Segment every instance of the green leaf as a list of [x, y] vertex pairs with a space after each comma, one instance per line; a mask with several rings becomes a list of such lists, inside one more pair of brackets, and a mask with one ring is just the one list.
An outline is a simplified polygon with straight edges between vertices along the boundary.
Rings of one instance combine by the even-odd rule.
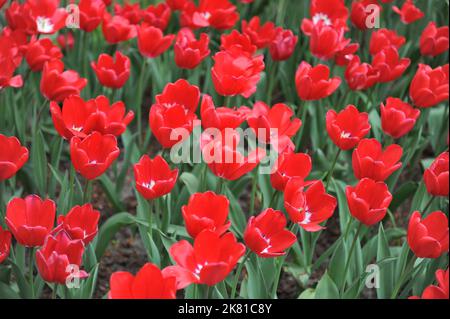
[[2, 282], [0, 282], [0, 299], [20, 299], [20, 297], [11, 287], [6, 284]]
[[[377, 290], [377, 295], [379, 299], [386, 299], [390, 297], [393, 289], [394, 279], [394, 275], [393, 266], [394, 265], [390, 264], [380, 269], [380, 286]], [[382, 223], [380, 223], [378, 235], [377, 255], [376, 259], [377, 263], [387, 258], [392, 257], [390, 250], [388, 241], [386, 236], [384, 230]]]
[[329, 275], [327, 271], [325, 273], [319, 282], [316, 289], [315, 294], [315, 299], [339, 299], [340, 297], [338, 288], [336, 284]]
[[113, 205], [116, 211], [124, 211], [125, 209], [120, 199], [121, 198], [120, 194], [117, 194], [116, 191], [115, 185], [111, 180], [106, 174], [104, 174], [97, 180], [99, 180], [101, 185], [107, 196]]
[[198, 178], [194, 175], [191, 173], [185, 172], [181, 174], [180, 179], [186, 186], [186, 187], [191, 195], [196, 193], [198, 192], [200, 183]]

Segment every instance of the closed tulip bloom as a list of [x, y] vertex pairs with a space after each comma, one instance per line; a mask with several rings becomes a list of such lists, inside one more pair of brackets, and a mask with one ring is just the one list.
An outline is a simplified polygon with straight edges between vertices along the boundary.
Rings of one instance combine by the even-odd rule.
[[129, 78], [131, 65], [130, 59], [119, 51], [116, 51], [115, 55], [115, 59], [107, 54], [101, 54], [98, 58], [97, 62], [93, 61], [91, 63], [92, 68], [96, 74], [97, 78], [102, 85], [110, 88], [117, 89], [123, 87]]
[[209, 46], [209, 37], [206, 33], [202, 33], [199, 40], [196, 39], [194, 34], [191, 30], [187, 28], [182, 28], [179, 32], [177, 36], [174, 48], [175, 57], [175, 61], [178, 67], [186, 69], [193, 69], [197, 67], [210, 53]]
[[170, 21], [171, 16], [172, 12], [170, 8], [166, 3], [162, 2], [157, 5], [149, 5], [146, 9], [142, 11], [143, 21], [155, 27], [159, 28], [163, 31], [166, 29]]
[[437, 285], [430, 285], [426, 287], [422, 294], [421, 298], [417, 297], [411, 297], [408, 299], [443, 299], [448, 300], [450, 295], [449, 292], [449, 268], [446, 270], [438, 269], [435, 274], [436, 277]]
[[120, 101], [110, 105], [109, 99], [104, 96], [100, 96], [85, 102], [81, 97], [73, 95], [64, 100], [62, 108], [55, 102], [50, 102], [50, 110], [55, 128], [61, 136], [68, 140], [75, 136], [77, 137], [84, 138], [91, 133], [96, 132], [118, 136], [124, 133], [128, 124], [134, 119], [134, 114], [131, 110], [126, 114], [126, 108], [124, 103]]
[[228, 0], [200, 0], [197, 7], [193, 1], [185, 1], [186, 3], [182, 9], [182, 12], [180, 18], [181, 25], [184, 27], [189, 27], [193, 29], [208, 27], [211, 27], [218, 30], [225, 30], [233, 28], [233, 27], [239, 19], [239, 14], [235, 5]]
[[345, 71], [345, 78], [351, 90], [364, 90], [369, 88], [376, 84], [379, 78], [379, 71], [367, 63], [361, 63], [359, 56], [355, 55], [348, 65]]
[[410, 96], [416, 106], [425, 108], [430, 107], [449, 99], [449, 64], [432, 69], [430, 66], [423, 64], [419, 64], [419, 67], [410, 85]]
[[92, 32], [101, 24], [104, 13], [106, 8], [105, 3], [101, 0], [80, 0], [79, 4], [78, 4], [80, 16], [80, 27], [83, 31], [88, 32]]
[[437, 27], [435, 22], [429, 22], [429, 23], [422, 33], [420, 39], [420, 51], [423, 56], [431, 56], [433, 57], [441, 54], [445, 52], [449, 49], [449, 27], [447, 26]]
[[415, 211], [410, 218], [407, 237], [409, 246], [415, 255], [420, 258], [438, 258], [443, 254], [448, 252], [449, 248], [449, 236], [448, 217], [441, 211], [436, 211], [431, 213], [423, 219], [421, 215], [418, 211]]
[[232, 47], [236, 47], [246, 52], [251, 55], [255, 54], [257, 48], [252, 42], [250, 38], [247, 34], [238, 32], [240, 31], [234, 29], [228, 34], [221, 34], [221, 43], [220, 50], [225, 51], [231, 50]]
[[224, 195], [218, 195], [211, 191], [203, 193], [196, 193], [191, 196], [187, 205], [182, 206], [182, 213], [185, 223], [187, 232], [192, 238], [196, 238], [204, 229], [209, 230], [221, 235], [227, 231], [232, 224], [227, 220], [229, 211], [229, 201]]
[[400, 16], [401, 21], [405, 24], [409, 24], [414, 22], [424, 17], [424, 13], [418, 8], [415, 6], [413, 0], [405, 0], [401, 8], [396, 7], [398, 6], [394, 6], [393, 5], [392, 10]]
[[389, 145], [384, 151], [380, 142], [375, 139], [363, 139], [358, 145], [353, 152], [352, 159], [353, 170], [357, 179], [370, 178], [376, 181], [384, 181], [394, 172], [399, 169], [402, 165], [400, 161], [403, 153], [403, 150], [401, 146], [395, 144]]
[[162, 30], [153, 26], [143, 23], [138, 27], [137, 31], [138, 47], [141, 54], [146, 57], [150, 58], [154, 58], [160, 55], [169, 49], [175, 37], [174, 35], [170, 35], [164, 36]]
[[81, 266], [84, 252], [84, 244], [80, 239], [72, 240], [63, 230], [54, 235], [48, 235], [43, 246], [36, 252], [36, 263], [39, 273], [43, 280], [49, 283], [53, 283], [65, 285], [67, 277], [83, 279], [87, 277], [88, 275], [85, 271], [81, 270], [75, 273], [70, 271], [71, 267], [69, 266]]
[[11, 240], [12, 234], [8, 231], [3, 229], [1, 225], [0, 226], [0, 264], [5, 261], [8, 257], [10, 252]]
[[396, 48], [391, 46], [381, 51], [374, 56], [372, 62], [372, 66], [379, 74], [378, 81], [382, 83], [389, 82], [394, 80], [400, 77], [409, 66], [411, 61], [407, 58], [400, 58], [398, 52]]
[[63, 55], [59, 47], [53, 44], [53, 43], [48, 37], [43, 39], [31, 41], [26, 50], [25, 58], [31, 70], [35, 72], [40, 71], [43, 69], [45, 63], [53, 59], [59, 59], [63, 57]]
[[22, 167], [28, 160], [29, 156], [29, 152], [27, 148], [22, 146], [19, 140], [15, 137], [8, 137], [0, 134], [0, 148], [3, 152], [0, 152], [0, 182], [8, 179], [14, 176]]
[[337, 77], [330, 78], [330, 71], [327, 65], [319, 64], [317, 66], [313, 67], [303, 60], [296, 71], [295, 82], [298, 95], [302, 100], [319, 100], [329, 96], [335, 92], [341, 83], [341, 79]]
[[77, 137], [73, 137], [70, 142], [70, 151], [72, 163], [76, 171], [88, 180], [92, 180], [102, 175], [117, 158], [120, 154], [120, 150], [117, 146], [117, 140], [115, 136], [109, 134], [103, 135], [97, 132], [94, 132], [82, 140]]
[[385, 216], [393, 197], [389, 191], [388, 186], [383, 182], [377, 182], [368, 178], [363, 178], [355, 187], [347, 186], [346, 191], [346, 196], [349, 209], [351, 215], [366, 226], [371, 226], [381, 221]]
[[178, 174], [178, 169], [171, 169], [167, 162], [159, 155], [152, 159], [147, 155], [141, 157], [140, 161], [133, 166], [136, 188], [145, 199], [150, 200], [163, 196], [171, 192], [177, 180]]
[[53, 228], [55, 220], [56, 208], [55, 203], [50, 199], [42, 200], [38, 195], [29, 195], [25, 199], [19, 198], [15, 198], [10, 201], [7, 206], [5, 222], [17, 241], [23, 246], [32, 247], [42, 246], [46, 237]]
[[183, 289], [191, 284], [201, 284], [213, 286], [222, 281], [227, 277], [234, 268], [239, 260], [244, 254], [246, 249], [244, 244], [238, 243], [233, 233], [228, 232], [222, 236], [212, 231], [205, 230], [196, 237], [193, 246], [187, 240], [182, 240], [172, 245], [170, 249], [170, 254], [176, 263], [176, 265], [165, 268], [162, 273], [166, 276], [175, 276], [177, 279], [177, 289]]
[[111, 274], [110, 281], [110, 290], [108, 294], [109, 299], [176, 299], [176, 277], [165, 277], [159, 268], [155, 265], [147, 262], [138, 272], [135, 276], [128, 272], [124, 271], [118, 271]]
[[156, 96], [156, 100], [157, 104], [165, 105], [168, 107], [175, 105], [180, 105], [188, 112], [194, 113], [198, 106], [200, 99], [200, 91], [198, 87], [190, 84], [187, 80], [183, 79], [179, 79], [174, 83], [168, 83], [165, 87], [162, 93]]
[[68, 70], [64, 71], [64, 63], [60, 60], [51, 60], [53, 61], [46, 62], [43, 69], [40, 85], [41, 93], [49, 100], [59, 102], [72, 95], [79, 95], [80, 93], [87, 84], [87, 79], [83, 78], [74, 70]]
[[333, 59], [336, 54], [344, 49], [352, 41], [349, 39], [345, 39], [345, 30], [342, 28], [335, 28], [335, 27], [322, 22], [316, 24], [312, 30], [310, 41], [310, 50], [312, 55], [320, 59], [325, 60]]
[[304, 153], [291, 153], [287, 152], [287, 153], [280, 154], [274, 166], [275, 170], [270, 176], [271, 185], [275, 189], [281, 192], [283, 192], [288, 182], [291, 178], [302, 178], [304, 181], [311, 171], [312, 167], [312, 162], [311, 158], [308, 154]]
[[258, 83], [260, 79], [261, 73], [264, 69], [263, 55], [252, 56], [247, 52], [237, 47], [234, 46], [228, 50], [219, 52], [212, 57], [215, 63], [211, 70], [212, 79], [217, 93], [223, 96], [230, 96], [241, 95], [246, 98], [248, 98], [256, 92]]
[[424, 175], [424, 180], [428, 193], [434, 196], [441, 196], [445, 197], [449, 195], [449, 151], [440, 154], [433, 162], [429, 168], [425, 170]]
[[388, 135], [396, 139], [400, 138], [410, 132], [413, 128], [417, 120], [420, 115], [420, 110], [416, 109], [409, 104], [405, 102], [398, 98], [388, 97], [385, 104], [381, 103], [380, 109], [381, 111], [381, 121], [383, 132]]
[[382, 9], [377, 0], [358, 0], [352, 2], [351, 10], [351, 14], [350, 16], [352, 24], [360, 30], [367, 30], [370, 26], [367, 22], [372, 22], [373, 16], [380, 13]]
[[129, 20], [122, 16], [118, 15], [112, 16], [106, 12], [103, 18], [102, 25], [102, 29], [103, 35], [106, 41], [110, 44], [116, 44], [122, 42], [127, 41], [137, 36], [136, 27], [128, 21]]
[[69, 235], [71, 239], [78, 239], [82, 240], [85, 245], [88, 245], [94, 238], [97, 234], [98, 230], [98, 224], [100, 217], [100, 213], [97, 209], [96, 211], [91, 204], [86, 204], [82, 206], [76, 206], [71, 209], [66, 215], [62, 215], [58, 216], [58, 232], [61, 228]]
[[247, 115], [251, 110], [246, 107], [237, 108], [221, 107], [215, 107], [212, 97], [206, 94], [203, 97], [201, 105], [201, 115], [202, 125], [204, 129], [215, 128], [221, 131], [227, 128], [235, 129], [241, 125], [246, 119]]
[[348, 150], [354, 148], [359, 142], [363, 138], [368, 134], [371, 128], [368, 114], [364, 112], [359, 112], [357, 108], [353, 105], [348, 105], [346, 108], [338, 113], [334, 110], [329, 110], [326, 115], [326, 129], [333, 143], [343, 150]]
[[294, 51], [298, 41], [298, 36], [294, 35], [293, 31], [288, 29], [279, 28], [276, 29], [276, 33], [272, 41], [269, 46], [269, 50], [271, 57], [274, 61], [283, 61], [289, 59], [292, 55]]
[[373, 32], [371, 36], [370, 45], [369, 50], [371, 55], [375, 55], [385, 49], [389, 47], [393, 46], [398, 49], [404, 45], [406, 41], [405, 37], [398, 35], [394, 30], [384, 29], [380, 29]]
[[286, 185], [284, 193], [284, 204], [292, 222], [296, 223], [308, 232], [315, 232], [324, 229], [320, 224], [330, 218], [333, 214], [337, 205], [337, 199], [326, 193], [324, 185], [321, 181], [313, 182], [305, 191], [305, 184], [303, 178], [291, 178]]
[[260, 17], [256, 16], [249, 21], [243, 20], [242, 23], [242, 32], [248, 35], [255, 46], [259, 49], [268, 47], [274, 38], [276, 34], [276, 30], [275, 26], [273, 22], [266, 22], [263, 24], [261, 24]]
[[292, 246], [297, 240], [296, 236], [290, 231], [286, 229], [287, 221], [283, 213], [280, 211], [268, 208], [255, 217], [255, 216], [250, 217], [244, 233], [244, 240], [247, 247], [260, 257], [265, 258], [270, 258], [282, 256], [286, 254], [285, 250]]

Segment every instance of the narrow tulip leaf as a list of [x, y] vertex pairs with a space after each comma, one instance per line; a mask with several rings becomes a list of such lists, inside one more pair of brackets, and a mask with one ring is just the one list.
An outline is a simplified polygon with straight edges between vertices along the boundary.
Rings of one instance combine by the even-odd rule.
[[0, 282], [0, 299], [20, 299], [20, 297], [18, 293], [14, 291], [11, 287], [6, 284], [2, 282]]
[[327, 271], [325, 273], [319, 282], [316, 289], [315, 294], [315, 299], [339, 299], [340, 297], [339, 291], [337, 286], [336, 284], [329, 275]]
[[118, 211], [124, 211], [125, 209], [122, 202], [121, 203], [121, 198], [120, 194], [117, 194], [116, 191], [115, 185], [111, 180], [106, 174], [104, 174], [98, 179], [100, 182], [100, 184], [105, 192], [108, 198], [113, 205], [115, 210]]
[[199, 189], [200, 182], [198, 178], [194, 175], [191, 173], [185, 172], [181, 174], [180, 179], [185, 185], [191, 195], [197, 193], [197, 192]]
[[41, 131], [37, 131], [34, 136], [30, 154], [33, 167], [34, 180], [39, 193], [42, 197], [46, 195], [47, 179], [47, 159], [45, 151], [46, 149], [45, 140]]
[[[377, 295], [379, 299], [385, 299], [390, 298], [393, 289], [394, 281], [394, 276], [393, 265], [388, 265], [380, 270], [380, 287], [377, 291]], [[380, 223], [378, 235], [377, 254], [376, 261], [379, 262], [387, 258], [392, 257], [389, 246], [388, 240], [385, 234], [384, 229], [382, 223]]]

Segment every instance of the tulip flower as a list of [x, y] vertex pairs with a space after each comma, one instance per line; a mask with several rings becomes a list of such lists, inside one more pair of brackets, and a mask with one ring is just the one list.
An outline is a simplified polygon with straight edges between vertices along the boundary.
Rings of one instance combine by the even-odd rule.
[[243, 33], [248, 35], [255, 46], [259, 49], [268, 47], [273, 40], [276, 34], [276, 30], [275, 26], [273, 22], [267, 22], [262, 25], [259, 16], [255, 16], [249, 21], [243, 20], [241, 29]]
[[204, 129], [215, 128], [221, 131], [225, 130], [226, 128], [235, 129], [241, 125], [246, 119], [247, 115], [251, 110], [246, 107], [237, 108], [221, 107], [215, 107], [212, 97], [204, 93], [201, 105], [201, 115], [202, 125]]
[[439, 285], [430, 285], [426, 287], [422, 294], [421, 298], [417, 297], [411, 297], [408, 299], [443, 299], [448, 300], [450, 295], [449, 292], [449, 267], [447, 270], [438, 269], [435, 274], [437, 283]]
[[334, 110], [329, 110], [326, 115], [326, 125], [327, 131], [334, 144], [343, 150], [348, 150], [354, 148], [359, 142], [363, 138], [369, 133], [371, 127], [369, 123], [369, 118], [367, 113], [363, 112], [360, 113], [354, 105], [348, 105], [346, 108], [338, 113]]
[[35, 18], [33, 14], [30, 6], [26, 3], [22, 3], [22, 4], [17, 1], [12, 1], [8, 8], [6, 8], [5, 13], [6, 21], [8, 22], [8, 26], [13, 30], [23, 30], [26, 34], [31, 35], [35, 34], [37, 31], [37, 24]]
[[288, 29], [279, 28], [276, 29], [275, 35], [272, 41], [269, 46], [269, 50], [272, 60], [277, 61], [283, 61], [289, 59], [292, 55], [294, 51], [298, 41], [298, 36], [295, 36], [293, 32]]
[[20, 141], [15, 137], [8, 137], [4, 135], [0, 134], [0, 148], [3, 152], [0, 152], [0, 182], [8, 179], [12, 177], [21, 169], [24, 164], [28, 161], [29, 155], [28, 148], [21, 146]]
[[102, 26], [102, 30], [105, 40], [110, 44], [116, 44], [122, 42], [127, 41], [137, 36], [136, 27], [129, 22], [129, 20], [122, 16], [118, 15], [112, 16], [105, 12], [103, 19]]
[[312, 162], [311, 158], [308, 154], [302, 153], [291, 153], [287, 152], [287, 153], [280, 154], [274, 166], [275, 170], [270, 176], [270, 179], [272, 187], [277, 190], [283, 192], [287, 184], [291, 178], [300, 178], [304, 180], [308, 176], [311, 171], [312, 167]]
[[381, 221], [385, 217], [388, 208], [393, 198], [393, 197], [389, 191], [388, 186], [383, 182], [377, 182], [368, 178], [362, 178], [355, 187], [347, 186], [346, 191], [346, 196], [349, 209], [351, 215], [366, 226], [371, 226]]
[[433, 57], [441, 54], [449, 50], [449, 27], [447, 26], [437, 27], [435, 22], [429, 22], [429, 23], [422, 33], [420, 39], [420, 51], [423, 56], [429, 56]]
[[258, 83], [260, 79], [261, 73], [264, 69], [263, 55], [252, 56], [247, 52], [237, 47], [233, 46], [228, 50], [219, 52], [212, 57], [215, 63], [211, 70], [212, 80], [218, 94], [225, 96], [230, 96], [241, 95], [246, 98], [248, 98], [256, 92]]
[[80, 27], [83, 31], [88, 32], [92, 32], [101, 24], [104, 13], [106, 9], [106, 6], [103, 0], [81, 0], [78, 4], [79, 11], [80, 15]]
[[136, 184], [136, 188], [143, 197], [148, 200], [154, 199], [168, 194], [174, 188], [178, 175], [178, 169], [171, 170], [170, 167], [163, 157], [157, 156], [152, 160], [147, 154], [141, 157], [140, 161], [133, 166], [134, 170], [134, 175]]
[[327, 65], [319, 64], [317, 66], [313, 67], [303, 60], [299, 66], [296, 73], [295, 80], [298, 96], [303, 100], [319, 100], [329, 96], [335, 92], [341, 83], [341, 79], [337, 77], [330, 78], [330, 71]]
[[51, 60], [53, 61], [46, 62], [43, 69], [40, 86], [41, 93], [49, 100], [59, 102], [72, 95], [79, 95], [81, 91], [87, 84], [87, 79], [81, 78], [77, 72], [73, 70], [64, 71], [64, 63], [60, 60]]
[[233, 29], [231, 33], [227, 34], [221, 34], [221, 43], [220, 50], [225, 51], [232, 50], [231, 47], [236, 47], [241, 50], [246, 52], [250, 55], [254, 55], [258, 48], [253, 44], [250, 38], [247, 34], [241, 33], [237, 30]]
[[367, 23], [372, 21], [374, 18], [375, 20], [374, 16], [379, 15], [382, 9], [377, 0], [358, 0], [352, 2], [350, 19], [354, 26], [355, 26], [360, 30], [366, 30], [371, 26]]
[[143, 15], [140, 5], [140, 3], [132, 3], [126, 2], [121, 5], [119, 3], [115, 3], [114, 6], [114, 11], [115, 15], [121, 16], [127, 19], [131, 24], [136, 25], [140, 23], [142, 19]]
[[229, 232], [221, 236], [214, 232], [207, 230], [203, 230], [195, 239], [193, 247], [187, 240], [182, 240], [172, 245], [170, 249], [170, 255], [175, 261], [177, 265], [168, 267], [163, 270], [163, 276], [175, 276], [177, 279], [177, 289], [183, 289], [192, 283], [213, 286], [224, 280], [233, 269], [239, 260], [244, 254], [246, 249], [244, 245], [238, 242], [233, 234]]
[[23, 80], [21, 75], [18, 75], [14, 76], [14, 72], [16, 71], [17, 67], [11, 60], [4, 60], [3, 58], [0, 60], [2, 63], [2, 68], [0, 68], [0, 91], [1, 91], [5, 88], [10, 87], [19, 88], [23, 86]]
[[179, 105], [183, 107], [187, 112], [194, 113], [198, 106], [200, 99], [200, 91], [198, 87], [190, 84], [186, 79], [180, 79], [174, 83], [168, 83], [165, 87], [162, 93], [156, 96], [156, 100], [157, 104], [165, 105], [168, 107], [175, 105]]
[[11, 240], [11, 233], [8, 231], [3, 229], [1, 225], [0, 226], [0, 264], [5, 261], [8, 257], [10, 252]]
[[82, 258], [84, 251], [84, 243], [80, 240], [72, 240], [63, 230], [54, 235], [48, 235], [43, 246], [36, 252], [36, 264], [40, 275], [47, 283], [65, 284], [69, 275], [73, 278], [85, 279], [88, 275], [86, 272], [82, 270], [74, 272], [70, 272], [71, 266], [81, 266], [82, 262]]
[[400, 161], [403, 153], [403, 150], [401, 146], [394, 144], [390, 145], [383, 151], [381, 143], [375, 139], [362, 139], [353, 152], [352, 158], [353, 170], [357, 179], [370, 178], [376, 181], [384, 181], [394, 172], [399, 169], [402, 165]]
[[448, 217], [441, 211], [436, 211], [431, 213], [423, 219], [421, 215], [418, 211], [415, 211], [410, 218], [407, 237], [409, 246], [415, 255], [420, 258], [438, 258], [443, 254], [448, 252], [449, 248], [449, 236]]
[[50, 110], [55, 128], [62, 137], [68, 140], [75, 136], [80, 138], [84, 138], [88, 135], [94, 132], [98, 132], [104, 134], [111, 134], [115, 136], [119, 136], [124, 133], [128, 124], [134, 119], [134, 114], [131, 110], [125, 115], [126, 108], [123, 102], [120, 101], [110, 105], [108, 98], [104, 96], [99, 96], [96, 98], [85, 102], [81, 97], [72, 95], [64, 100], [62, 108], [55, 102], [50, 102]]
[[388, 135], [396, 139], [397, 139], [405, 135], [412, 130], [417, 120], [420, 115], [420, 110], [414, 108], [409, 104], [405, 102], [398, 98], [388, 97], [385, 104], [381, 103], [381, 121], [383, 132]]
[[167, 5], [173, 10], [176, 11], [181, 10], [183, 9], [185, 5], [189, 0], [166, 0]]
[[147, 262], [138, 272], [135, 277], [130, 272], [122, 271], [118, 271], [113, 273], [110, 278], [110, 290], [108, 294], [109, 299], [176, 299], [176, 277], [164, 277], [164, 275], [156, 265]]
[[244, 240], [247, 247], [260, 257], [266, 258], [270, 258], [282, 256], [286, 254], [285, 250], [292, 246], [297, 240], [296, 236], [290, 231], [286, 229], [287, 220], [282, 212], [269, 208], [268, 208], [255, 217], [255, 216], [250, 217], [244, 233]]
[[337, 205], [337, 200], [332, 195], [327, 194], [323, 183], [319, 181], [312, 183], [305, 191], [305, 184], [303, 178], [291, 178], [286, 185], [284, 192], [284, 204], [292, 222], [296, 223], [307, 231], [310, 232], [315, 232], [324, 229], [320, 224], [328, 219], [332, 216]]
[[60, 0], [48, 0], [44, 1], [40, 0], [27, 0], [26, 4], [30, 7], [32, 15], [35, 19], [36, 27], [38, 33], [47, 34], [54, 34], [65, 26], [68, 12], [64, 8], [60, 8]]
[[325, 60], [333, 59], [335, 55], [349, 45], [351, 41], [350, 39], [345, 39], [345, 30], [342, 28], [336, 28], [323, 22], [320, 22], [314, 26], [311, 33], [310, 42], [310, 48], [311, 54], [320, 59]]
[[419, 64], [419, 67], [410, 85], [410, 96], [416, 106], [425, 108], [430, 107], [449, 99], [449, 64], [432, 69], [430, 66], [423, 64]]
[[26, 50], [25, 58], [31, 70], [35, 72], [42, 71], [45, 63], [53, 59], [62, 59], [63, 55], [59, 47], [53, 44], [53, 43], [48, 37], [43, 39], [31, 41]]
[[170, 35], [164, 36], [162, 30], [153, 26], [143, 23], [138, 27], [137, 31], [138, 47], [141, 54], [146, 57], [150, 58], [154, 58], [160, 55], [169, 49], [175, 37], [174, 35]]
[[415, 6], [413, 0], [405, 0], [401, 8], [396, 7], [398, 6], [394, 6], [393, 5], [392, 10], [400, 16], [401, 21], [405, 24], [409, 24], [414, 22], [424, 17], [424, 13], [418, 8]]
[[376, 84], [378, 80], [380, 75], [379, 71], [367, 63], [361, 63], [359, 56], [355, 55], [348, 65], [345, 71], [345, 78], [351, 90], [364, 90], [369, 88]]
[[449, 151], [440, 154], [433, 162], [430, 167], [425, 170], [423, 178], [427, 189], [428, 193], [434, 196], [440, 196], [447, 197], [449, 194]]
[[321, 23], [335, 27], [337, 30], [342, 28], [346, 29], [346, 25], [349, 13], [344, 1], [345, 0], [312, 0], [310, 3], [310, 13], [311, 19], [303, 19], [301, 26], [302, 32], [309, 36], [310, 36], [315, 25]]
[[374, 56], [372, 62], [372, 66], [379, 74], [378, 81], [382, 83], [389, 82], [395, 80], [400, 77], [409, 66], [411, 61], [407, 58], [400, 58], [397, 49], [392, 46], [381, 51]]
[[389, 47], [393, 46], [397, 49], [401, 48], [405, 44], [406, 40], [405, 37], [398, 35], [394, 30], [384, 29], [385, 28], [374, 31], [371, 36], [369, 50], [371, 55], [375, 55], [380, 52]]
[[359, 44], [357, 43], [349, 43], [348, 45], [341, 50], [337, 52], [334, 58], [336, 65], [343, 66], [347, 66], [352, 60], [359, 48]]
[[97, 209], [96, 211], [91, 204], [86, 204], [82, 206], [76, 206], [71, 209], [66, 215], [62, 215], [58, 216], [58, 226], [56, 231], [60, 231], [62, 229], [68, 234], [71, 239], [75, 240], [77, 239], [82, 240], [85, 245], [88, 245], [94, 238], [97, 234], [98, 230], [98, 224], [100, 217], [100, 213]]
[[148, 24], [158, 28], [164, 31], [167, 27], [170, 21], [171, 16], [172, 12], [170, 8], [166, 3], [162, 2], [157, 5], [151, 5], [141, 12], [143, 17], [143, 21]]
[[75, 44], [75, 40], [73, 34], [70, 32], [66, 32], [68, 33], [58, 35], [57, 40], [59, 46], [64, 50], [72, 50]]
[[187, 232], [192, 238], [196, 238], [204, 229], [215, 232], [220, 235], [224, 234], [228, 230], [231, 225], [231, 222], [227, 221], [229, 210], [229, 201], [224, 195], [218, 195], [211, 191], [203, 193], [196, 193], [191, 196], [187, 205], [182, 206], [182, 215], [185, 222]]
[[25, 199], [19, 198], [15, 198], [10, 201], [7, 206], [5, 221], [8, 227], [17, 241], [23, 246], [32, 247], [42, 246], [46, 237], [53, 228], [55, 220], [56, 210], [56, 204], [50, 199], [42, 200], [38, 195], [29, 195]]
[[209, 56], [210, 52], [209, 47], [209, 37], [206, 33], [202, 33], [199, 40], [196, 40], [194, 33], [188, 28], [184, 28], [179, 31], [177, 36], [175, 45], [174, 47], [175, 61], [178, 67], [186, 69], [193, 69], [197, 67], [205, 58]]
[[102, 175], [117, 158], [120, 154], [120, 150], [117, 146], [117, 140], [115, 136], [109, 134], [103, 135], [98, 132], [94, 132], [82, 140], [77, 137], [73, 137], [70, 142], [70, 152], [72, 163], [76, 171], [88, 180], [92, 180]]
[[115, 56], [115, 60], [113, 57], [106, 54], [101, 54], [98, 58], [97, 62], [93, 61], [91, 62], [91, 66], [95, 73], [99, 81], [103, 86], [116, 89], [123, 87], [129, 78], [131, 65], [130, 59], [119, 51], [116, 51]]
[[200, 0], [197, 7], [193, 1], [184, 1], [187, 3], [183, 6], [180, 18], [182, 27], [189, 27], [194, 29], [206, 27], [211, 27], [220, 30], [224, 30], [231, 29], [239, 19], [239, 14], [235, 5], [228, 0]]

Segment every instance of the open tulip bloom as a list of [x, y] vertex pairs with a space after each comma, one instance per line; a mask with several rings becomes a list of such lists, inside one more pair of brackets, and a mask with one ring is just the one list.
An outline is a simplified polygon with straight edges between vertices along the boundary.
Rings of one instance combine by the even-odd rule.
[[[231, 299], [230, 307], [244, 299], [290, 299], [298, 311], [297, 299], [411, 299], [449, 299], [449, 24], [448, 1], [436, 0], [160, 0], [156, 1], [100, 0], [0, 0], [0, 299], [112, 299], [178, 299], [186, 299], [180, 309], [171, 306], [165, 316], [192, 315], [201, 319], [200, 306], [192, 308], [189, 299]], [[255, 314], [256, 302], [229, 316]], [[278, 315], [278, 308], [257, 315]], [[131, 314], [134, 308], [122, 307]]]

